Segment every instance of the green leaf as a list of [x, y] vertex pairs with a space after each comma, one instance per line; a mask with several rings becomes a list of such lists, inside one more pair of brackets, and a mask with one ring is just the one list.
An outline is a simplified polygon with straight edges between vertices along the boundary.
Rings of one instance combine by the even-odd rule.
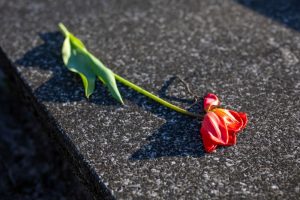
[[98, 59], [89, 52], [81, 41], [68, 31], [64, 25], [60, 23], [59, 26], [62, 32], [65, 36], [65, 38], [62, 49], [62, 54], [64, 63], [70, 71], [74, 72], [79, 74], [82, 79], [84, 86], [85, 90], [85, 94], [87, 98], [92, 94], [95, 88], [95, 81], [97, 77], [101, 80], [108, 89], [111, 95], [123, 105], [123, 101], [118, 89], [116, 82], [114, 73], [108, 68]]

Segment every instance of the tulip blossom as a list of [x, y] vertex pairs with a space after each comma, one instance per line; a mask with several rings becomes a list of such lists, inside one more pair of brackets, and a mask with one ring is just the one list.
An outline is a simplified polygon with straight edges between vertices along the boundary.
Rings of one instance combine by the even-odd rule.
[[204, 117], [200, 131], [202, 138], [204, 147], [206, 152], [211, 152], [215, 150], [219, 146], [230, 146], [236, 144], [236, 137], [237, 133], [246, 127], [247, 121], [247, 117], [246, 113], [238, 112], [226, 109], [218, 108], [220, 102], [217, 96], [213, 94], [208, 94], [204, 100], [204, 110], [207, 112]]
[[[123, 100], [117, 86], [116, 81], [117, 81], [144, 95], [166, 107], [183, 114], [193, 117], [201, 118], [200, 113], [193, 113], [185, 109], [175, 105], [144, 89], [117, 74], [103, 64], [100, 60], [90, 53], [82, 42], [70, 32], [67, 29], [61, 22], [58, 26], [65, 37], [62, 47], [62, 54], [63, 62], [69, 70], [78, 74], [82, 78], [85, 94], [87, 98], [94, 92], [96, 79], [100, 79], [105, 85], [112, 96], [113, 97], [122, 104], [124, 104]], [[217, 96], [213, 94], [208, 94], [204, 100], [204, 110], [207, 112], [203, 120], [201, 130], [200, 129], [204, 147], [207, 152], [212, 152], [218, 145], [227, 146], [234, 145], [236, 142], [236, 134], [246, 126], [247, 122], [247, 117], [245, 113], [241, 113], [230, 110], [218, 108], [220, 102]], [[198, 96], [193, 93], [186, 82], [180, 78], [180, 80], [186, 87], [188, 93], [192, 94], [195, 98], [195, 102], [197, 102]]]

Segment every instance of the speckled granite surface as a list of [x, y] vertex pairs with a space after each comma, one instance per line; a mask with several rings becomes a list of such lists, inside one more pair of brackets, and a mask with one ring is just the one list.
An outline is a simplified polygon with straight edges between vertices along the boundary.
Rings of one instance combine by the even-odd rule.
[[41, 126], [40, 122], [36, 119], [31, 111], [31, 106], [28, 105], [12, 91], [14, 88], [10, 87], [10, 83], [3, 74], [0, 66], [0, 145], [0, 200], [51, 200], [55, 199], [60, 200], [92, 200], [92, 196], [87, 191], [86, 187], [83, 186], [72, 172], [73, 171], [66, 159], [62, 157], [55, 144], [50, 140]]
[[[107, 198], [111, 195], [117, 199], [198, 199], [223, 198], [227, 199], [284, 198], [296, 199], [300, 194], [300, 68], [299, 60], [300, 54], [299, 12], [289, 11], [297, 1], [287, 1], [289, 6], [281, 13], [277, 8], [280, 1], [272, 1], [269, 5], [267, 14], [260, 13], [258, 1], [223, 1], [219, 0], [191, 1], [128, 1], [78, 1], [17, 1], [0, 1], [1, 25], [0, 46], [17, 68], [21, 77], [32, 92], [38, 103], [55, 121], [51, 123], [59, 129], [51, 134], [65, 139], [63, 144], [71, 156], [82, 158], [79, 166], [87, 165], [92, 175], [83, 175], [87, 182], [93, 177]], [[177, 74], [185, 78], [199, 95], [203, 96], [208, 92], [214, 92], [220, 97], [224, 107], [235, 109], [249, 113], [249, 126], [239, 135], [237, 146], [227, 148], [219, 148], [215, 154], [204, 154], [199, 133], [200, 122], [173, 112], [120, 85], [127, 106], [122, 107], [113, 101], [100, 83], [90, 100], [85, 99], [80, 79], [63, 67], [60, 52], [62, 37], [57, 31], [57, 22], [62, 22], [77, 36], [83, 40], [88, 48], [108, 66], [116, 72], [143, 87], [173, 101], [179, 105], [188, 106], [188, 97], [181, 85], [172, 80], [173, 75]], [[202, 112], [200, 106], [195, 106], [192, 110]], [[293, 20], [292, 26], [288, 23], [289, 18]]]

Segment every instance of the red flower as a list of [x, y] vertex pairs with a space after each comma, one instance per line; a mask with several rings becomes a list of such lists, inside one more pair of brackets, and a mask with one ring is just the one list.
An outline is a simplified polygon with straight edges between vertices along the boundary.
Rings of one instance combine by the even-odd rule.
[[204, 109], [207, 113], [204, 117], [200, 131], [202, 138], [204, 147], [206, 152], [211, 152], [216, 149], [218, 145], [224, 146], [228, 146], [236, 144], [236, 136], [238, 132], [242, 130], [246, 126], [247, 122], [247, 117], [246, 113], [243, 113], [225, 109], [217, 108], [219, 106], [220, 102], [217, 96], [213, 94], [208, 94], [204, 100]]

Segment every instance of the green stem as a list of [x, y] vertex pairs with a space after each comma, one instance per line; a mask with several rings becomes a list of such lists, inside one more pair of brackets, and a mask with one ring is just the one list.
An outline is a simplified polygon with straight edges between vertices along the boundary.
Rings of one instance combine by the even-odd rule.
[[116, 79], [117, 80], [123, 84], [146, 96], [159, 103], [171, 109], [180, 113], [194, 117], [200, 117], [200, 115], [190, 112], [184, 109], [170, 103], [151, 93], [138, 86], [131, 82], [127, 80], [116, 74], [114, 74], [114, 75]]
[[[170, 103], [147, 91], [131, 82], [127, 80], [116, 74], [114, 74], [115, 78], [120, 82], [125, 85], [146, 96], [159, 103], [173, 110], [186, 115], [199, 118], [200, 116], [200, 115], [190, 112], [184, 109]], [[60, 30], [66, 38], [68, 36], [69, 32], [65, 26], [61, 23], [59, 23], [58, 27], [59, 25]], [[188, 87], [189, 93], [190, 91]]]

